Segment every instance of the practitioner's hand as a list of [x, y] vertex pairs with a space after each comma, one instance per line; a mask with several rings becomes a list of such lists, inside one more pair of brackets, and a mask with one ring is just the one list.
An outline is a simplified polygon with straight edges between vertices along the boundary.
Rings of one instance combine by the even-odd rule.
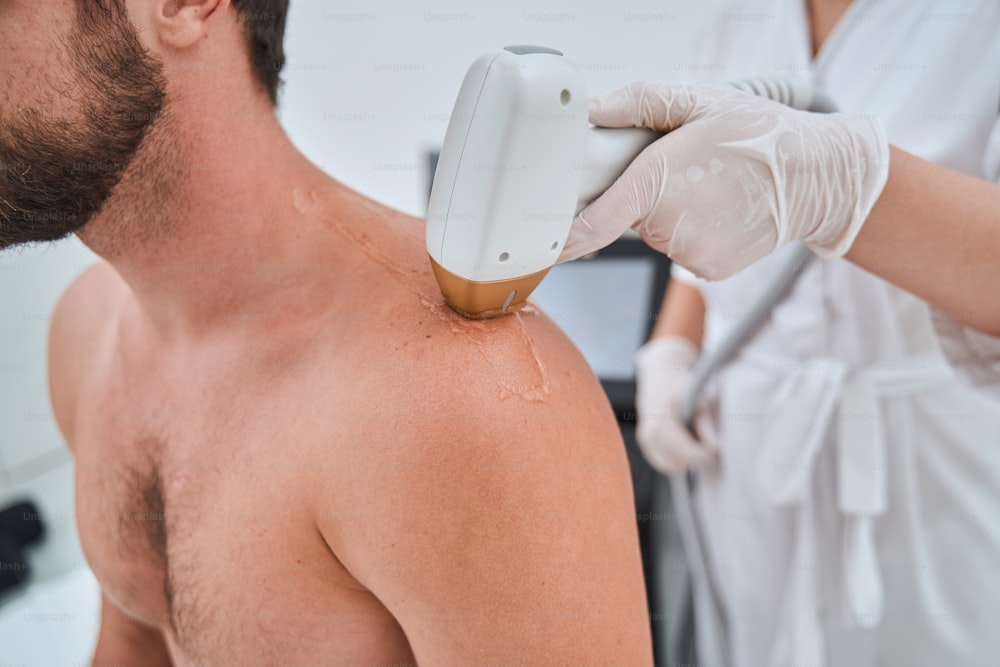
[[571, 260], [610, 244], [630, 227], [636, 229], [648, 244], [703, 277], [716, 280], [730, 276], [788, 242], [801, 239], [823, 258], [839, 257], [848, 250], [885, 185], [888, 171], [889, 147], [881, 123], [874, 118], [803, 112], [729, 87], [636, 83], [591, 100], [590, 122], [605, 127], [640, 126], [669, 133], [641, 153], [618, 180], [577, 217], [560, 261]]
[[675, 474], [710, 461], [717, 455], [717, 441], [713, 423], [705, 405], [700, 404], [695, 420], [697, 438], [690, 433], [679, 416], [679, 404], [689, 386], [691, 371], [699, 354], [694, 344], [681, 336], [652, 339], [636, 353], [637, 385], [637, 427], [636, 436], [641, 450], [652, 467], [663, 474]]

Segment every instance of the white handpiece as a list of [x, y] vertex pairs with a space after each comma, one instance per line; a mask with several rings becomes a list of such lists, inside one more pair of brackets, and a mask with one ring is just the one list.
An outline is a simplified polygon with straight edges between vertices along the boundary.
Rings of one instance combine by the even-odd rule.
[[579, 212], [611, 186], [635, 158], [650, 144], [663, 136], [663, 133], [643, 128], [622, 128], [618, 129], [590, 127], [587, 137], [586, 153], [582, 168], [583, 172], [575, 213]]
[[515, 46], [486, 54], [475, 61], [464, 79], [441, 151], [427, 212], [426, 243], [436, 277], [450, 306], [464, 316], [478, 318], [497, 316], [521, 305], [557, 259], [570, 230], [577, 198], [588, 119], [586, 86], [573, 64], [559, 52], [541, 47]]
[[496, 317], [519, 307], [557, 261], [578, 208], [604, 191], [636, 156], [658, 134], [644, 130], [589, 130], [586, 87], [575, 66], [558, 51], [540, 47], [519, 46], [488, 53], [476, 60], [465, 77], [445, 136], [428, 207], [426, 234], [428, 252], [436, 278], [449, 305], [465, 317], [480, 318]]

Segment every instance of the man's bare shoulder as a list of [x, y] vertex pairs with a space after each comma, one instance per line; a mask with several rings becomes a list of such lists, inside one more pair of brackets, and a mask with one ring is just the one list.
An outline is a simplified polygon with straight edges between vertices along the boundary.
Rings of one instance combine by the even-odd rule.
[[[536, 306], [492, 321], [470, 322], [449, 311], [435, 285], [422, 243], [422, 227], [409, 243], [377, 240], [370, 253], [395, 260], [363, 284], [379, 296], [371, 304], [382, 320], [369, 323], [354, 352], [363, 365], [352, 381], [353, 406], [345, 412], [359, 438], [325, 461], [327, 486], [317, 513], [320, 530], [349, 571], [381, 600], [401, 624], [417, 655], [436, 663], [513, 660], [521, 662], [601, 660], [643, 664], [649, 657], [648, 625], [628, 465], [616, 421], [599, 384], [584, 359], [560, 329]], [[396, 253], [383, 255], [379, 250], [394, 242]]]
[[[618, 426], [603, 390], [580, 352], [549, 317], [533, 304], [504, 317], [485, 321], [469, 321], [448, 308], [433, 275], [426, 249], [424, 221], [372, 204], [353, 204], [340, 208], [330, 226], [354, 251], [349, 270], [351, 290], [341, 291], [341, 300], [329, 309], [329, 339], [321, 343], [339, 354], [338, 374], [326, 374], [351, 390], [339, 407], [375, 441], [339, 453], [338, 464], [360, 458], [346, 469], [372, 475], [393, 475], [422, 456], [489, 459], [537, 456], [542, 441], [546, 452], [569, 450], [570, 456], [603, 456], [621, 466], [614, 474], [628, 474]], [[448, 478], [452, 471], [435, 465], [424, 469], [423, 473]], [[380, 440], [393, 439], [391, 458], [381, 459]]]
[[428, 420], [428, 427], [446, 422], [449, 430], [459, 429], [462, 421], [479, 433], [492, 417], [505, 417], [497, 423], [507, 428], [508, 417], [558, 415], [569, 423], [578, 415], [615, 427], [615, 421], [603, 391], [583, 357], [558, 326], [538, 308], [530, 303], [523, 310], [492, 320], [474, 321], [463, 318], [447, 306], [432, 273], [425, 245], [423, 220], [375, 207], [359, 214], [367, 217], [341, 216], [353, 222], [333, 226], [355, 249], [360, 263], [350, 271], [355, 292], [329, 313], [331, 320], [342, 323], [337, 331], [349, 331], [351, 354], [365, 363], [351, 379], [357, 397], [378, 396], [394, 407], [394, 414], [414, 424]]
[[92, 369], [99, 343], [109, 326], [128, 288], [116, 272], [108, 263], [101, 261], [88, 268], [73, 281], [60, 298], [52, 314], [49, 333], [48, 368], [50, 397], [56, 420], [65, 439], [71, 447], [74, 419], [78, 390], [88, 371]]
[[449, 309], [434, 279], [424, 245], [422, 221], [400, 215], [381, 227], [369, 226], [362, 252], [370, 261], [354, 275], [358, 290], [357, 301], [332, 313], [332, 317], [353, 323], [353, 354], [365, 360], [364, 372], [352, 379], [358, 396], [390, 397], [396, 413], [413, 423], [428, 419], [438, 425], [447, 418], [449, 431], [458, 428], [461, 421], [478, 431], [493, 417], [527, 416], [558, 415], [570, 423], [579, 415], [612, 426], [616, 423], [601, 387], [585, 360], [565, 334], [545, 313], [531, 303], [521, 310], [493, 320], [471, 321]]

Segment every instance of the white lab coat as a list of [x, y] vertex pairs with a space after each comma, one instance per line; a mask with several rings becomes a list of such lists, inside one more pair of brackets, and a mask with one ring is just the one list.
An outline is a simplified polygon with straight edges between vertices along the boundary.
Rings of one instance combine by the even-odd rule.
[[[933, 316], [935, 328], [938, 335], [942, 350], [962, 381], [1000, 400], [1000, 338], [984, 334], [962, 326], [943, 313], [935, 312]], [[990, 296], [1000, 309], [1000, 285], [997, 291]]]
[[[933, 315], [925, 303], [844, 261], [811, 264], [753, 341], [719, 374], [712, 390], [722, 451], [721, 466], [701, 473], [694, 498], [708, 553], [708, 571], [722, 600], [733, 666], [987, 665], [1000, 661], [1000, 366], [1000, 344]], [[751, 76], [796, 75], [809, 79], [845, 111], [878, 114], [886, 124], [890, 142], [929, 160], [979, 177], [1000, 180], [1000, 3], [995, 0], [857, 0], [812, 62], [804, 0], [751, 0], [728, 5], [700, 42], [702, 55], [678, 68], [697, 80], [724, 81]], [[787, 253], [781, 251], [735, 277], [718, 283], [697, 282], [707, 303], [706, 347], [718, 339]], [[971, 389], [962, 379], [977, 382], [984, 391]]]

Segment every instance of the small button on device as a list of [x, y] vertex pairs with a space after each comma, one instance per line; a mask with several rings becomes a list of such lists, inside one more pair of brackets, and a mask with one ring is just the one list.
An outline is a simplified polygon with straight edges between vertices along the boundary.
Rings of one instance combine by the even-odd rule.
[[507, 309], [511, 304], [515, 298], [517, 293], [516, 290], [510, 293], [507, 297], [502, 306], [503, 310]]

